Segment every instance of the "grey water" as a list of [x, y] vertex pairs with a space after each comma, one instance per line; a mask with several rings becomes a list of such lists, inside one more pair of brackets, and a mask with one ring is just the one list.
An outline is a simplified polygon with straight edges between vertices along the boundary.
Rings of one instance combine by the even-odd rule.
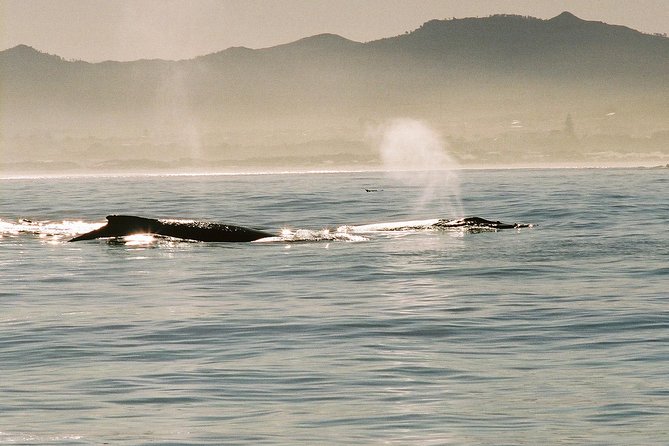
[[[428, 201], [418, 184], [404, 185], [382, 172], [241, 175], [8, 178], [0, 180], [0, 444], [260, 444], [656, 445], [669, 444], [669, 169], [530, 169], [526, 170], [467, 170], [459, 172], [459, 196], [439, 187]], [[194, 218], [254, 227], [279, 234], [287, 230], [318, 234], [341, 226], [461, 216], [447, 215], [456, 200], [466, 214], [506, 222], [533, 223], [533, 228], [480, 232], [454, 231], [384, 231], [359, 237], [235, 244], [190, 242], [159, 238], [104, 239], [68, 244], [67, 238], [102, 224], [109, 213], [168, 218]]]

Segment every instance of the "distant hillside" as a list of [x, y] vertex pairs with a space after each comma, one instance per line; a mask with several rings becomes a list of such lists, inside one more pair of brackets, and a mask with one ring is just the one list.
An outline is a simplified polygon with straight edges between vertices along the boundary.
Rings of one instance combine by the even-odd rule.
[[[183, 156], [174, 145], [196, 144], [198, 157], [225, 158], [242, 149], [262, 158], [263, 148], [290, 145], [314, 152], [308, 141], [360, 139], [365, 126], [393, 117], [408, 116], [427, 120], [450, 138], [488, 138], [507, 130], [504, 126], [513, 121], [522, 122], [534, 131], [559, 130], [568, 113], [574, 116], [577, 130], [588, 133], [607, 132], [646, 137], [669, 128], [669, 38], [646, 34], [624, 27], [582, 20], [566, 12], [549, 20], [505, 15], [480, 18], [433, 20], [409, 33], [364, 44], [326, 33], [266, 49], [231, 48], [209, 55], [181, 61], [148, 60], [93, 63], [64, 60], [23, 45], [0, 52], [0, 93], [4, 143], [8, 152], [22, 150], [16, 142], [36, 133], [60, 140], [71, 138], [79, 141], [71, 151], [104, 157], [80, 138], [145, 138], [144, 143], [165, 149], [165, 156]], [[623, 117], [617, 126], [605, 116]], [[283, 155], [306, 155], [285, 150]]]

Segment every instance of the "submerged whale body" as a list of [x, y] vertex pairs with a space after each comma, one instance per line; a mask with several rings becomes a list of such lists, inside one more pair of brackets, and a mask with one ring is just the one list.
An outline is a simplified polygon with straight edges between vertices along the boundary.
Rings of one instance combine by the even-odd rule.
[[272, 237], [273, 234], [245, 227], [214, 223], [193, 221], [162, 220], [123, 215], [111, 215], [107, 217], [107, 224], [100, 228], [73, 238], [69, 241], [89, 240], [107, 237], [118, 237], [137, 234], [153, 234], [190, 240], [210, 242], [248, 242], [267, 237]]

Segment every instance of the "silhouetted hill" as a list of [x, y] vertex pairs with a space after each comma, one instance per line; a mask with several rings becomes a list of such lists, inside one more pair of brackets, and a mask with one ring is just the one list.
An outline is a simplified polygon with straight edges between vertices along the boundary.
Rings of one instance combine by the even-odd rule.
[[625, 27], [609, 25], [599, 22], [581, 20], [572, 14], [566, 12], [549, 20], [544, 20], [528, 17], [499, 15], [481, 19], [475, 18], [429, 21], [418, 29], [406, 35], [373, 42], [369, 45], [387, 52], [400, 52], [412, 54], [416, 57], [441, 62], [445, 66], [487, 69], [493, 75], [498, 72], [548, 77], [557, 80], [588, 74], [602, 79], [612, 74], [633, 76], [665, 74], [669, 58], [669, 39], [641, 33]]
[[0, 52], [0, 94], [5, 138], [48, 131], [72, 137], [149, 136], [171, 144], [196, 139], [198, 145], [234, 145], [247, 138], [256, 146], [276, 141], [280, 130], [284, 141], [303, 145], [302, 134], [318, 140], [341, 137], [342, 133], [389, 117], [410, 116], [429, 120], [451, 137], [490, 136], [501, 130], [499, 122], [515, 120], [530, 121], [536, 130], [554, 129], [571, 112], [580, 126], [593, 133], [606, 123], [597, 121], [603, 116], [625, 116], [619, 131], [640, 134], [666, 129], [669, 118], [669, 39], [602, 22], [586, 21], [566, 12], [549, 20], [507, 15], [449, 20], [433, 20], [406, 34], [361, 44], [330, 33], [312, 36], [288, 44], [262, 49], [234, 48], [182, 61], [147, 60], [93, 63], [66, 60], [22, 45]]

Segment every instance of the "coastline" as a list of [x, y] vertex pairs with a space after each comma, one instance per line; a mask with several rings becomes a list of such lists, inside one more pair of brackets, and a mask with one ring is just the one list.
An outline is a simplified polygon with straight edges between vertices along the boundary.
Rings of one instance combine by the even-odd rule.
[[[44, 178], [89, 178], [112, 177], [158, 177], [237, 176], [274, 175], [323, 175], [347, 173], [386, 172], [406, 172], [427, 171], [422, 169], [390, 169], [382, 165], [367, 165], [363, 166], [355, 165], [329, 166], [298, 166], [294, 167], [280, 166], [259, 166], [254, 168], [240, 169], [204, 169], [200, 168], [190, 169], [149, 169], [139, 170], [127, 169], [109, 170], [103, 169], [99, 170], [82, 168], [60, 171], [31, 169], [13, 171], [4, 169], [0, 164], [0, 180], [14, 180]], [[447, 168], [431, 169], [429, 171], [480, 170], [536, 170], [573, 169], [669, 169], [669, 163], [657, 162], [630, 162], [626, 163], [618, 162], [601, 163], [589, 162], [571, 162], [540, 164], [472, 164], [458, 165]]]

